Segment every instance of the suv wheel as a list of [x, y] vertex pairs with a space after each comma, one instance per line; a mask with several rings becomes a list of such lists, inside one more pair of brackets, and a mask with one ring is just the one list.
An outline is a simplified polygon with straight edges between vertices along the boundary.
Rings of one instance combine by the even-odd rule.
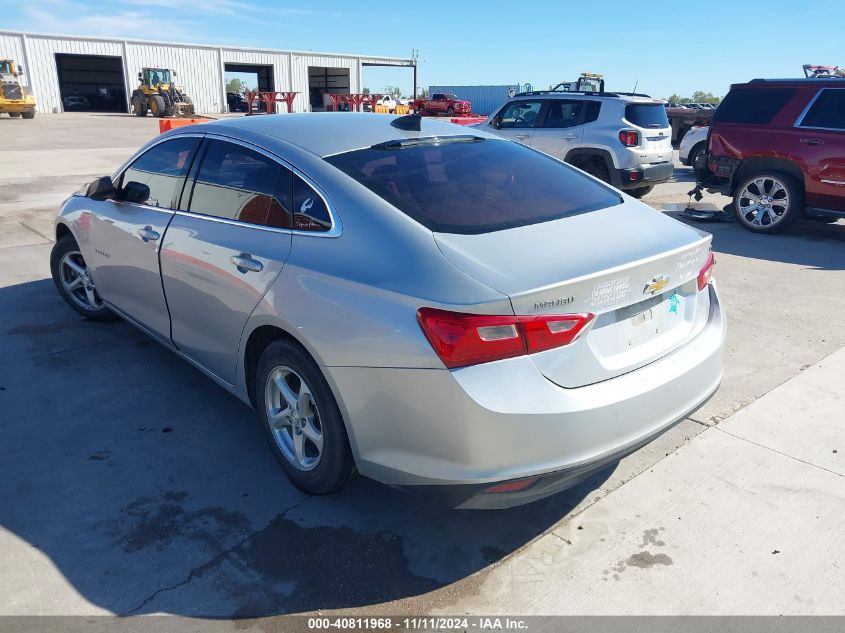
[[803, 189], [791, 176], [777, 172], [764, 172], [745, 179], [741, 182], [735, 191], [733, 204], [737, 218], [746, 228], [754, 232], [765, 233], [774, 233], [784, 230], [790, 226], [800, 217], [803, 206]]
[[629, 189], [626, 193], [631, 196], [638, 199], [642, 198], [653, 190], [653, 186], [647, 186], [639, 188], [630, 190]]
[[602, 161], [597, 159], [593, 159], [582, 165], [576, 165], [587, 173], [601, 180], [606, 183], [610, 183], [610, 176], [606, 164]]
[[258, 362], [256, 391], [258, 409], [269, 444], [288, 477], [295, 486], [310, 494], [329, 494], [339, 489], [353, 476], [355, 469], [344, 425], [338, 406], [320, 369], [305, 351], [292, 341], [276, 339], [265, 349]]

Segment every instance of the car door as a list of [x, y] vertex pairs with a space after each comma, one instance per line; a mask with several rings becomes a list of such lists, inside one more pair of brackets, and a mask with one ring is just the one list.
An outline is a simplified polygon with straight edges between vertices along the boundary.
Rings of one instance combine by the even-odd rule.
[[794, 152], [804, 159], [807, 171], [806, 185], [807, 205], [834, 210], [845, 210], [845, 88], [826, 88], [821, 90], [811, 102], [805, 113], [801, 116], [793, 133]]
[[542, 118], [539, 125], [535, 130], [530, 145], [543, 152], [561, 159], [565, 158], [570, 151], [581, 146], [583, 140], [585, 124], [593, 121], [598, 117], [599, 102], [575, 99], [554, 99], [548, 101]]
[[527, 145], [531, 145], [535, 131], [535, 127], [539, 120], [542, 112], [544, 102], [538, 99], [534, 100], [527, 100], [521, 99], [506, 103], [499, 112], [487, 123], [495, 134]]
[[171, 316], [173, 342], [180, 351], [226, 383], [234, 384], [239, 341], [247, 319], [276, 279], [290, 254], [293, 223], [293, 173], [275, 157], [253, 146], [211, 137], [206, 140], [177, 214], [169, 226], [161, 252], [162, 281]]
[[[91, 248], [88, 256], [92, 257], [97, 288], [104, 300], [157, 336], [170, 341], [170, 321], [160, 278], [159, 255], [161, 239], [174, 215], [177, 202], [200, 140], [200, 136], [179, 136], [154, 145], [137, 158], [116, 179], [117, 199], [97, 202], [91, 217], [90, 234]], [[136, 193], [131, 202], [128, 198], [129, 190]], [[146, 192], [140, 198], [138, 191]]]

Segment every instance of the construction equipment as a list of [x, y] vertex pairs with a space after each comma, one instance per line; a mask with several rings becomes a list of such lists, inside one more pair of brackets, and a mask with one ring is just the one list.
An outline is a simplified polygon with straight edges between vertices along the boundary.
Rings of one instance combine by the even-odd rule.
[[24, 69], [17, 66], [13, 60], [5, 59], [0, 59], [0, 113], [8, 113], [10, 117], [17, 118], [34, 119], [36, 103], [33, 96], [28, 94], [20, 79]]
[[189, 96], [180, 88], [175, 85], [176, 72], [170, 69], [154, 68], [143, 68], [138, 74], [140, 85], [132, 94], [131, 103], [132, 111], [136, 116], [143, 117], [150, 111], [154, 117], [193, 116], [195, 112], [193, 103]]

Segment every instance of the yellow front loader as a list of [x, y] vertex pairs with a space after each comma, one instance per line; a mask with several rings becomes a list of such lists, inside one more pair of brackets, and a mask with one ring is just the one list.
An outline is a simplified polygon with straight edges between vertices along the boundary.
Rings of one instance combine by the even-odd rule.
[[176, 86], [174, 82], [176, 75], [175, 71], [169, 69], [153, 68], [144, 68], [137, 74], [141, 85], [133, 92], [131, 100], [132, 111], [136, 116], [143, 117], [149, 112], [156, 117], [191, 116], [195, 114], [194, 106], [189, 96]]
[[0, 60], [0, 113], [8, 113], [10, 117], [16, 118], [33, 119], [35, 115], [36, 102], [34, 97], [27, 93], [20, 79], [23, 70], [17, 66], [13, 60]]

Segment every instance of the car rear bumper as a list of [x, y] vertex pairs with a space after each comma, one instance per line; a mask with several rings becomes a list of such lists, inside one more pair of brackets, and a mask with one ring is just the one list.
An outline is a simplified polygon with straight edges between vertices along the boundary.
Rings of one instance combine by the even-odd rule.
[[640, 165], [634, 168], [622, 169], [618, 171], [619, 184], [618, 187], [624, 190], [634, 189], [652, 185], [667, 181], [673, 176], [673, 165], [671, 161]]
[[[722, 356], [726, 327], [714, 285], [710, 287], [709, 319], [703, 330], [683, 347], [646, 366], [610, 380], [578, 388], [562, 388], [542, 376], [528, 356], [455, 370], [376, 368], [326, 368], [326, 373], [344, 413], [359, 472], [382, 482], [438, 499], [452, 506], [466, 508], [501, 508], [527, 503], [568, 488], [619, 459], [670, 428], [709, 398], [719, 385], [722, 375]], [[538, 479], [525, 488], [514, 492], [486, 492], [489, 487], [528, 478]]]

